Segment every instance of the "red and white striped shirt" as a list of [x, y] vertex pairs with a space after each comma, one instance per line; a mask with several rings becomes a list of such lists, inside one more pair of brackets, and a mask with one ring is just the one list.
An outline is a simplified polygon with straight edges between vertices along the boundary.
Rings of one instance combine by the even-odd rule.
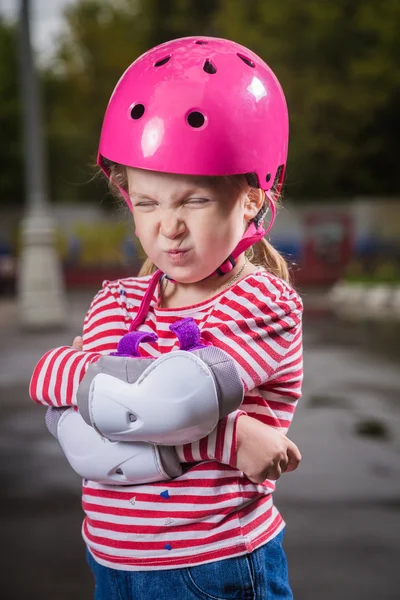
[[[83, 484], [83, 507], [86, 514], [83, 525], [83, 537], [96, 560], [107, 567], [128, 570], [148, 570], [190, 566], [241, 555], [254, 550], [272, 539], [285, 525], [273, 502], [274, 481], [267, 480], [262, 484], [253, 484], [236, 467], [236, 424], [240, 410], [223, 419], [211, 434], [197, 442], [176, 447], [180, 461], [185, 464], [184, 473], [174, 480], [135, 486], [108, 486], [85, 480]], [[141, 344], [141, 355], [155, 358], [179, 347], [176, 335], [168, 329], [173, 322], [191, 316], [198, 325], [203, 339], [227, 352], [236, 362], [245, 387], [245, 395], [241, 410], [268, 425], [287, 431], [301, 393], [302, 371], [302, 302], [290, 285], [265, 271], [261, 270], [251, 274], [207, 301], [185, 308], [159, 308], [159, 289], [154, 293], [146, 319], [138, 330], [157, 333], [158, 341]], [[136, 315], [151, 276], [129, 278], [103, 283], [102, 289], [93, 300], [85, 319], [83, 333], [84, 353], [68, 347], [55, 348], [44, 355], [34, 370], [30, 386], [30, 395], [37, 403], [53, 406], [68, 406], [76, 404], [76, 391], [89, 363], [117, 349], [117, 345]]]

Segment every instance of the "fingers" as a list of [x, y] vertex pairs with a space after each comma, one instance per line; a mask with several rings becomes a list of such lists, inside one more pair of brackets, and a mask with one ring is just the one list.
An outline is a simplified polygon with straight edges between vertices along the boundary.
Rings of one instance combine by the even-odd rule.
[[280, 477], [283, 471], [282, 470], [281, 464], [278, 464], [271, 469], [269, 470], [267, 478], [271, 480], [278, 480]]
[[266, 478], [272, 480], [276, 480], [280, 478], [283, 473], [291, 472], [296, 470], [300, 463], [302, 458], [301, 454], [297, 446], [290, 440], [288, 440], [287, 453], [283, 453], [278, 461], [271, 467], [269, 469], [266, 475]]
[[266, 480], [278, 480], [285, 471], [287, 467], [288, 461], [287, 457], [282, 457], [280, 460], [275, 462], [256, 476], [252, 476], [246, 475], [250, 481], [256, 484], [262, 484]]
[[256, 484], [262, 484], [266, 479], [275, 481], [279, 479], [283, 473], [287, 473], [296, 470], [301, 460], [301, 456], [296, 445], [296, 450], [295, 454], [288, 453], [287, 455], [281, 457], [279, 461], [275, 463], [267, 469], [263, 471], [263, 473], [256, 477], [252, 476], [246, 475], [250, 481]]
[[77, 350], [82, 351], [83, 347], [83, 341], [81, 336], [76, 336], [73, 341], [72, 345], [72, 349], [73, 348]]
[[294, 460], [295, 461], [300, 462], [302, 458], [300, 451], [296, 444], [290, 440], [288, 440], [287, 453], [289, 458]]
[[290, 439], [287, 450], [288, 462], [286, 472], [291, 472], [297, 469], [302, 459], [301, 453], [296, 445]]

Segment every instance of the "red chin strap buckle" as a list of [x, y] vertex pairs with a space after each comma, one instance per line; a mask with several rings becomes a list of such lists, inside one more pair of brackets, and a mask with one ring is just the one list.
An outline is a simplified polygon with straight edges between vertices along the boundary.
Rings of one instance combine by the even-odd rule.
[[236, 262], [232, 255], [230, 255], [226, 261], [219, 267], [217, 268], [216, 273], [218, 273], [218, 275], [222, 276], [231, 271], [235, 267], [236, 263]]

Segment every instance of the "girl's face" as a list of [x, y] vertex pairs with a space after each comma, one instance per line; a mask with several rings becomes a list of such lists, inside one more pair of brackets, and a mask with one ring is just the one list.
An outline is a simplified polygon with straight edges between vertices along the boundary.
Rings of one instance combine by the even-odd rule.
[[240, 189], [232, 184], [205, 177], [198, 177], [127, 168], [129, 193], [132, 203], [136, 232], [145, 252], [155, 265], [173, 279], [182, 283], [195, 283], [210, 275], [224, 262], [240, 240], [248, 225], [248, 221], [256, 215], [259, 209], [258, 202], [246, 195], [250, 188]]

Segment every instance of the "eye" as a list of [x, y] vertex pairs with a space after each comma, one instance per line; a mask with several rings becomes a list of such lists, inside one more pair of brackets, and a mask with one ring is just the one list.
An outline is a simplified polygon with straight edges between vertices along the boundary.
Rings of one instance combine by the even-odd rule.
[[134, 203], [134, 207], [149, 208], [153, 207], [157, 204], [153, 201], [142, 201], [135, 204]]
[[202, 198], [191, 198], [187, 200], [187, 203], [198, 205], [203, 205], [208, 203], [209, 201], [208, 199]]

